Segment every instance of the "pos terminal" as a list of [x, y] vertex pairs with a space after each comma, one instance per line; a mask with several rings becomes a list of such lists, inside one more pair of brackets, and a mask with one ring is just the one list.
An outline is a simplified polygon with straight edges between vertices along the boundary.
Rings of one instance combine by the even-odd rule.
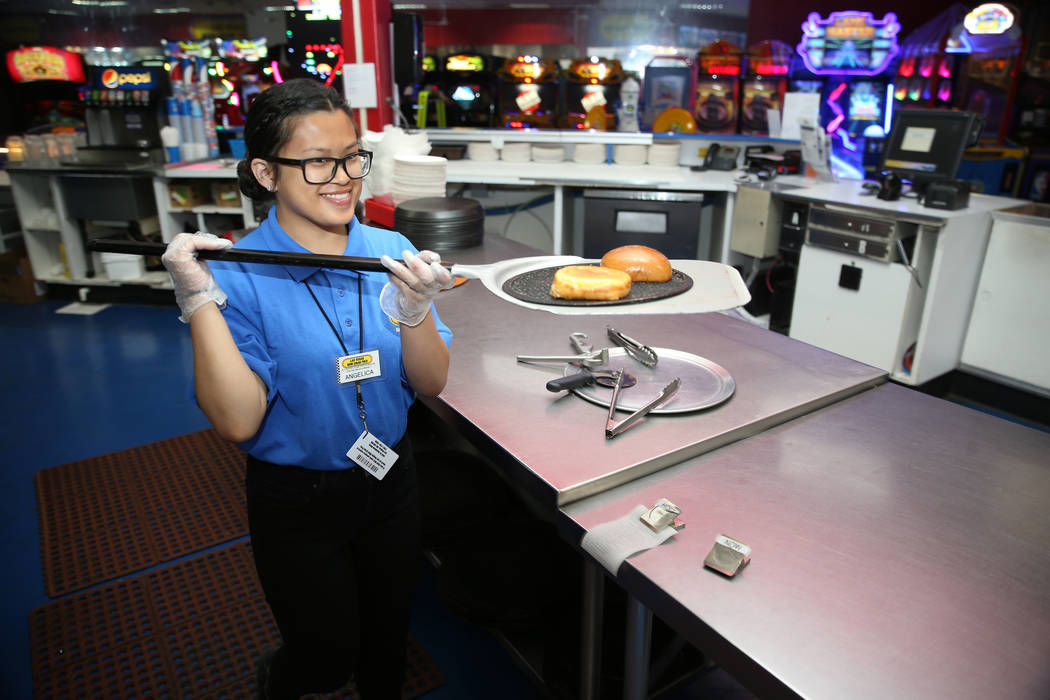
[[[894, 112], [892, 128], [882, 155], [881, 169], [882, 173], [876, 194], [880, 199], [891, 200], [907, 195], [902, 188], [905, 182], [911, 187], [908, 193], [921, 199], [925, 206], [941, 208], [960, 208], [967, 205], [969, 186], [955, 179], [966, 148], [977, 143], [983, 121], [974, 113], [951, 110], [917, 109], [901, 109]], [[965, 196], [944, 196], [948, 193], [965, 193]], [[937, 196], [930, 198], [931, 188]]]

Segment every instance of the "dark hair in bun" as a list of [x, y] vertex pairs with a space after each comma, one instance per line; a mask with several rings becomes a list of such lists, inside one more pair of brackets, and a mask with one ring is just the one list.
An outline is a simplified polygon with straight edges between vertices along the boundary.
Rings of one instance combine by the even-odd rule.
[[246, 154], [237, 166], [239, 188], [244, 195], [254, 200], [272, 199], [274, 195], [259, 183], [251, 169], [252, 159], [275, 155], [290, 138], [298, 118], [314, 112], [341, 110], [350, 118], [356, 132], [361, 135], [348, 104], [338, 91], [311, 78], [300, 78], [286, 81], [269, 88], [258, 95], [248, 109], [244, 135]]

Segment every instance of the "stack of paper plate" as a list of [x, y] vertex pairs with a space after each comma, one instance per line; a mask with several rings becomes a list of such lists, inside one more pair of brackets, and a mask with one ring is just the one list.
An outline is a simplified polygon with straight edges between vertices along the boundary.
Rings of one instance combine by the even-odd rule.
[[649, 148], [648, 161], [649, 165], [662, 166], [678, 166], [681, 152], [681, 142], [672, 140], [655, 140]]
[[648, 146], [641, 144], [618, 144], [613, 146], [613, 159], [614, 163], [626, 165], [641, 165], [646, 163], [648, 156]]
[[527, 162], [531, 160], [532, 154], [532, 145], [527, 142], [510, 142], [504, 144], [501, 153], [502, 160], [509, 162]]
[[574, 146], [573, 160], [577, 163], [586, 164], [600, 164], [606, 162], [606, 145], [601, 143], [579, 143]]
[[533, 144], [532, 149], [532, 159], [534, 162], [547, 163], [558, 163], [564, 161], [564, 146], [556, 144]]
[[394, 215], [394, 228], [405, 236], [420, 250], [439, 251], [476, 246], [482, 242], [484, 231], [484, 210], [478, 201], [466, 198], [449, 197], [413, 199], [397, 206]]
[[498, 150], [493, 146], [491, 142], [476, 141], [468, 142], [467, 149], [467, 156], [470, 160], [481, 161], [492, 161], [499, 160], [500, 155]]
[[394, 159], [394, 174], [391, 194], [395, 204], [415, 198], [430, 197], [446, 197], [446, 178], [447, 158], [424, 155], [397, 155]]

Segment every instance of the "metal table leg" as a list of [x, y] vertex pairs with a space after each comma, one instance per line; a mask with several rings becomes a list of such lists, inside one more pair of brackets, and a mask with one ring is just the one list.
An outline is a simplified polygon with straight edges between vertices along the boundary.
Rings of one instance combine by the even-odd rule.
[[599, 696], [599, 686], [601, 667], [602, 635], [604, 583], [604, 575], [598, 566], [583, 558], [581, 634], [580, 700], [596, 700]]
[[649, 666], [652, 618], [652, 612], [634, 597], [628, 594], [626, 609], [626, 630], [624, 670], [624, 700], [644, 700], [648, 693], [648, 670]]

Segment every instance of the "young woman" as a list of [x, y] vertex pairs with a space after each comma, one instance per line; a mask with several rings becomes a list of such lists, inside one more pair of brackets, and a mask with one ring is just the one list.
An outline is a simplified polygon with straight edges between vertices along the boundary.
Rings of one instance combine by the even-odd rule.
[[204, 234], [178, 234], [162, 256], [172, 278], [182, 320], [190, 325], [194, 351], [194, 385], [197, 401], [218, 432], [247, 451], [247, 501], [251, 541], [258, 575], [282, 636], [282, 646], [264, 652], [258, 664], [261, 697], [283, 699], [341, 688], [354, 673], [362, 698], [400, 698], [410, 606], [420, 562], [418, 502], [412, 450], [405, 435], [408, 409], [417, 395], [436, 396], [446, 384], [451, 333], [431, 307], [431, 299], [452, 280], [431, 251], [417, 252], [402, 235], [361, 225], [353, 214], [372, 155], [359, 147], [359, 132], [346, 102], [337, 92], [311, 79], [291, 80], [266, 90], [252, 104], [245, 127], [246, 157], [237, 165], [241, 191], [250, 198], [276, 200], [264, 222], [236, 245], [243, 248], [381, 258], [389, 274], [275, 265], [198, 262], [195, 250], [226, 247], [230, 242]]

